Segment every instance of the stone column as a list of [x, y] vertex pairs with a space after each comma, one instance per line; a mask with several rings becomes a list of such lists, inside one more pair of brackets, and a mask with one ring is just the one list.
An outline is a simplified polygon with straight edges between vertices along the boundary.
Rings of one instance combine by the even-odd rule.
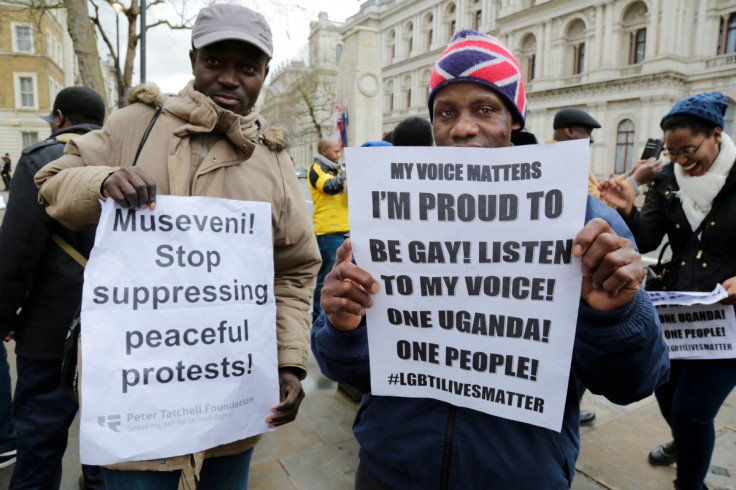
[[343, 52], [339, 66], [336, 84], [336, 92], [346, 94], [350, 116], [350, 120], [348, 128], [348, 140], [349, 146], [359, 146], [366, 141], [373, 140], [380, 140], [382, 136], [383, 102], [382, 80], [380, 70], [381, 65], [380, 56], [380, 39], [379, 32], [375, 29], [364, 27], [357, 27], [343, 34]]

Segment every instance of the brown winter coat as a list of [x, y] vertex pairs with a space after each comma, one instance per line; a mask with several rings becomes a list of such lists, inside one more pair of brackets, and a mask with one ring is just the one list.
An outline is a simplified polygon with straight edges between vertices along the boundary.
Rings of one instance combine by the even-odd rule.
[[[177, 95], [162, 99], [155, 88], [144, 87], [133, 94], [133, 104], [112, 114], [102, 129], [76, 138], [67, 145], [64, 156], [41, 169], [34, 178], [40, 189], [39, 199], [50, 215], [70, 228], [79, 230], [96, 224], [100, 216], [101, 183], [118, 167], [132, 164], [139, 143], [158, 105], [163, 104], [163, 112], [155, 123], [136, 164], [155, 180], [158, 194], [184, 196], [192, 195], [271, 202], [275, 280], [274, 291], [277, 307], [278, 367], [293, 367], [306, 377], [311, 298], [320, 261], [320, 257], [310, 217], [289, 157], [284, 150], [285, 140], [282, 131], [266, 128], [255, 109], [245, 116], [239, 116], [214, 104], [212, 100], [194, 89], [191, 83]], [[254, 446], [258, 440], [257, 436], [195, 454], [152, 461], [121, 463], [114, 468], [168, 471], [191, 466], [197, 474], [204, 458], [237, 454]]]

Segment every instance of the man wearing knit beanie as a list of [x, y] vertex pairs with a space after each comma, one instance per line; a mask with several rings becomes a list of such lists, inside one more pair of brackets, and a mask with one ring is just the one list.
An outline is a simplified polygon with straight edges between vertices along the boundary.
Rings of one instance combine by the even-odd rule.
[[[323, 372], [339, 382], [348, 382], [366, 392], [353, 428], [360, 447], [360, 462], [356, 475], [356, 489], [421, 488], [570, 488], [579, 447], [579, 404], [574, 381], [579, 376], [594, 392], [606, 395], [616, 403], [629, 403], [649, 395], [668, 374], [668, 358], [653, 308], [647, 294], [640, 289], [645, 269], [629, 238], [628, 230], [616, 213], [594, 198], [588, 197], [585, 228], [574, 238], [573, 254], [583, 262], [582, 288], [577, 325], [557, 326], [577, 330], [570, 377], [565, 397], [566, 405], [560, 432], [490, 415], [434, 399], [375, 396], [370, 393], [370, 364], [364, 310], [372, 305], [371, 295], [379, 291], [377, 280], [353, 263], [349, 238], [338, 250], [336, 265], [326, 279], [322, 295], [323, 312], [312, 327], [312, 350]], [[457, 33], [432, 70], [428, 103], [436, 146], [492, 148], [510, 146], [511, 136], [524, 128], [526, 113], [526, 102], [521, 74], [517, 60], [496, 38], [466, 29]], [[516, 394], [495, 392], [494, 402], [521, 404]], [[479, 226], [478, 239], [486, 239], [489, 231]]]

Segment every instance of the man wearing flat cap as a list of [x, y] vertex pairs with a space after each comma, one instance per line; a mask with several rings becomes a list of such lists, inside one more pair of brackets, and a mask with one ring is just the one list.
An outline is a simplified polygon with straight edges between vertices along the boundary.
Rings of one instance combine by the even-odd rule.
[[[300, 191], [289, 155], [285, 151], [284, 131], [266, 125], [254, 106], [268, 72], [273, 49], [271, 29], [262, 14], [235, 4], [215, 4], [201, 9], [192, 29], [192, 48], [189, 53], [194, 79], [176, 96], [162, 97], [154, 87], [138, 87], [128, 97], [128, 106], [112, 114], [102, 129], [69, 142], [64, 156], [45, 167], [35, 176], [40, 198], [50, 215], [75, 230], [95, 225], [100, 217], [100, 199], [112, 198], [124, 208], [155, 210], [156, 195], [203, 196], [252, 201], [265, 201], [271, 204], [276, 332], [281, 403], [274, 407], [266, 421], [272, 428], [294, 420], [304, 394], [300, 380], [306, 376], [311, 298], [321, 260], [307, 208]], [[190, 469], [199, 481], [199, 488], [247, 489], [250, 459], [258, 436], [215, 447], [196, 454], [174, 455], [153, 461], [128, 462], [101, 469], [107, 490], [136, 488], [177, 489], [182, 469]], [[136, 161], [136, 152], [149, 127], [150, 132]]]
[[[558, 111], [553, 119], [554, 141], [564, 141], [589, 138], [591, 146], [595, 141], [592, 135], [593, 129], [601, 128], [601, 124], [586, 112], [577, 108], [565, 108]], [[646, 160], [641, 160], [635, 163], [629, 172], [618, 176], [615, 180], [620, 180], [631, 195], [632, 201], [639, 193], [639, 186], [648, 183], [653, 175], [664, 163], [654, 157]], [[589, 193], [611, 206], [601, 195], [601, 185], [591, 171], [589, 177]], [[609, 182], [603, 181], [603, 187], [607, 187]], [[588, 414], [581, 414], [581, 423], [583, 423], [583, 416]], [[587, 423], [592, 422], [592, 417]]]

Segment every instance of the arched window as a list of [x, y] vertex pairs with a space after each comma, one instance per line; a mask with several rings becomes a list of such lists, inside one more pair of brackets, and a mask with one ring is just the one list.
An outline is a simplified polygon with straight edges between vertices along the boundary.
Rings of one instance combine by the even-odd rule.
[[623, 16], [622, 23], [624, 31], [628, 33], [629, 39], [629, 49], [628, 64], [637, 64], [642, 62], [645, 56], [646, 40], [646, 29], [648, 12], [646, 4], [640, 1], [629, 6], [626, 10]]
[[719, 32], [717, 53], [718, 55], [736, 52], [736, 12], [733, 12], [721, 18]]
[[425, 16], [423, 24], [423, 29], [425, 33], [425, 38], [426, 42], [425, 49], [428, 50], [430, 49], [433, 41], [433, 15], [430, 13]]
[[385, 85], [384, 93], [385, 101], [385, 112], [392, 112], [394, 109], [394, 85], [393, 81], [388, 81]]
[[340, 61], [343, 49], [343, 46], [340, 44], [339, 43], [336, 47], [336, 63], [339, 63]]
[[524, 80], [528, 82], [532, 81], [535, 77], [537, 41], [534, 35], [532, 33], [525, 35], [521, 43], [519, 53], [520, 54], [519, 59], [521, 66]]
[[635, 134], [635, 125], [631, 120], [626, 119], [620, 122], [617, 129], [616, 150], [616, 160], [614, 172], [618, 175], [629, 171], [633, 165], [633, 150]]
[[407, 57], [411, 56], [411, 53], [413, 49], [413, 23], [409, 22], [405, 27], [405, 33], [406, 55]]
[[412, 80], [411, 76], [405, 76], [401, 82], [401, 91], [404, 96], [404, 108], [410, 108], [412, 105]]
[[576, 75], [581, 73], [584, 71], [585, 61], [585, 33], [586, 27], [582, 20], [578, 19], [571, 23], [567, 31], [567, 39], [569, 52], [571, 53], [572, 68], [571, 72]]
[[394, 30], [390, 30], [388, 34], [386, 46], [387, 52], [387, 60], [388, 64], [393, 63], [396, 54], [395, 50], [396, 34]]
[[426, 104], [429, 94], [429, 83], [431, 75], [431, 71], [427, 68], [422, 74], [420, 78], [420, 87], [424, 89], [424, 98], [423, 102]]
[[453, 3], [448, 6], [446, 12], [447, 30], [448, 34], [447, 39], [448, 43], [452, 38], [456, 31], [456, 22], [455, 17], [456, 7], [454, 3]]
[[482, 23], [482, 8], [480, 0], [476, 0], [471, 8], [472, 22], [472, 26], [473, 30], [480, 31]]

